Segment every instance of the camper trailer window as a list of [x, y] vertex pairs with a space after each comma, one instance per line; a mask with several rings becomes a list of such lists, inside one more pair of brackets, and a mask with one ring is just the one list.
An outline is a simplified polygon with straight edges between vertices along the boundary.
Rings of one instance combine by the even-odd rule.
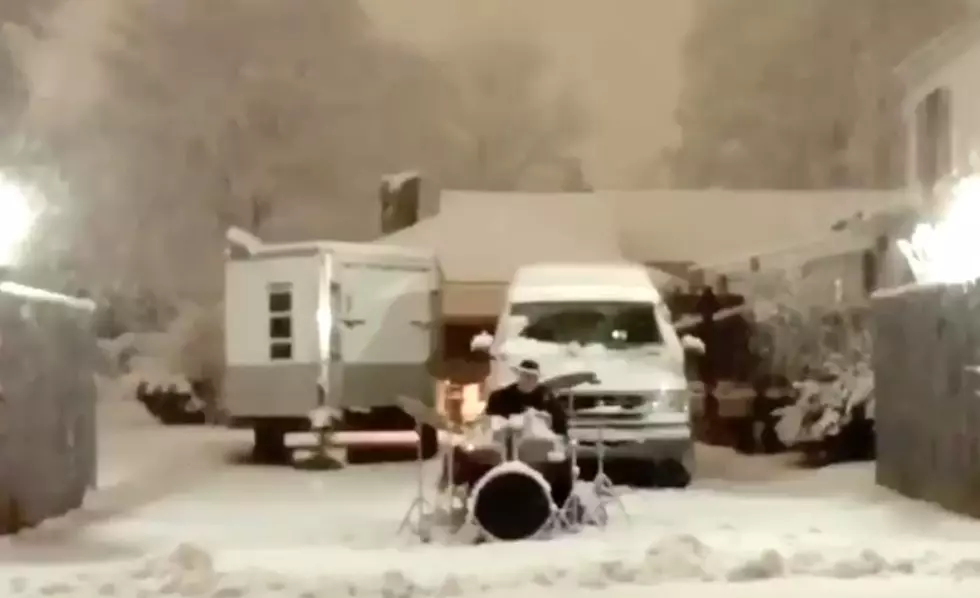
[[292, 308], [292, 298], [291, 289], [276, 285], [269, 289], [269, 311], [273, 313], [291, 312]]
[[269, 320], [268, 326], [270, 341], [270, 360], [289, 360], [293, 358], [292, 336], [292, 289], [290, 284], [274, 284], [269, 286], [268, 291]]
[[270, 360], [288, 360], [292, 359], [292, 342], [280, 342], [270, 344]]
[[291, 331], [292, 318], [288, 315], [282, 316], [274, 316], [270, 318], [269, 327], [269, 334], [272, 339], [292, 339], [292, 329]]

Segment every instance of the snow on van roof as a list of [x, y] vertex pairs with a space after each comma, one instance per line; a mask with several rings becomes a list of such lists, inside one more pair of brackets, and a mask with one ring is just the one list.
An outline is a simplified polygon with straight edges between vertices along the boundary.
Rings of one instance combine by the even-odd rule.
[[659, 301], [660, 294], [648, 268], [641, 264], [625, 262], [595, 263], [542, 263], [525, 266], [518, 269], [508, 290], [508, 298], [513, 302], [566, 300], [571, 299], [603, 301], [624, 300]]
[[512, 285], [508, 290], [507, 297], [508, 303], [561, 302], [588, 301], [603, 302], [639, 302], [660, 303], [661, 295], [653, 285], [642, 286], [636, 285], [623, 286], [612, 284], [555, 285], [532, 285], [520, 286]]
[[514, 276], [512, 285], [554, 286], [559, 285], [606, 285], [613, 284], [621, 286], [650, 286], [652, 282], [646, 267], [640, 264], [625, 262], [592, 263], [557, 262], [553, 263], [540, 263], [520, 267]]

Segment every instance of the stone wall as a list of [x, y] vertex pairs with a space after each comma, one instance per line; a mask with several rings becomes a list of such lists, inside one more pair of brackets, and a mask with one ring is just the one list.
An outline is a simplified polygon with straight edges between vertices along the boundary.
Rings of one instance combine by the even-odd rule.
[[899, 291], [878, 293], [873, 300], [874, 366], [876, 385], [877, 483], [910, 497], [934, 502], [958, 512], [980, 517], [980, 372], [980, 296], [980, 287], [973, 284], [913, 287]]

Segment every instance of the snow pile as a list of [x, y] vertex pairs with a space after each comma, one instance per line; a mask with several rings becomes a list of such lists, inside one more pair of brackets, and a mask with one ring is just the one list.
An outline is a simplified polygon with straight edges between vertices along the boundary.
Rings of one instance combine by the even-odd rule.
[[[535, 588], [542, 593], [552, 590], [599, 589], [625, 585], [654, 587], [667, 582], [739, 583], [788, 578], [860, 579], [864, 578], [931, 577], [980, 578], [980, 560], [969, 557], [943, 560], [927, 550], [909, 557], [889, 557], [868, 548], [836, 548], [820, 551], [764, 548], [738, 553], [713, 546], [692, 535], [684, 534], [659, 538], [633, 555], [593, 554], [584, 558], [540, 541], [467, 547], [428, 547], [422, 559], [406, 559], [406, 554], [395, 551], [376, 555], [371, 572], [347, 573], [343, 550], [271, 555], [262, 567], [222, 568], [222, 559], [193, 544], [182, 544], [169, 554], [126, 564], [99, 565], [82, 571], [59, 570], [47, 580], [35, 580], [22, 567], [5, 577], [0, 569], [0, 583], [6, 582], [16, 596], [60, 595], [68, 598], [113, 595], [125, 595], [244, 598], [248, 597], [341, 595], [392, 598], [438, 597]], [[543, 554], [552, 558], [533, 558], [537, 566], [520, 568], [521, 555]], [[292, 571], [297, 561], [307, 561], [305, 572]], [[501, 561], [518, 567], [497, 568], [494, 563]], [[284, 571], [276, 572], [278, 564], [286, 564]], [[310, 566], [315, 557], [320, 566]]]

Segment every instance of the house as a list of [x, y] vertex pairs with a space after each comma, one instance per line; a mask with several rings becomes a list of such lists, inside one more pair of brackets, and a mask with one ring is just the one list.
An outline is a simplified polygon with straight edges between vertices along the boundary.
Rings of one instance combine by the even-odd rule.
[[[883, 486], [919, 500], [927, 500], [963, 514], [977, 516], [978, 495], [980, 412], [972, 378], [955, 373], [975, 370], [977, 343], [971, 323], [973, 312], [960, 306], [976, 304], [976, 285], [933, 286], [920, 292], [883, 298], [875, 338], [876, 347], [887, 347], [875, 356], [876, 397], [875, 410], [876, 455], [876, 481]], [[980, 91], [980, 16], [965, 20], [912, 55], [897, 69], [906, 92], [903, 105], [908, 144], [907, 186], [934, 213], [942, 213], [944, 178], [976, 174], [974, 152], [980, 149]]]
[[858, 267], [829, 268], [831, 276], [841, 276], [837, 271], [848, 272], [848, 286], [866, 291], [869, 276], [862, 271], [866, 251], [894, 246], [878, 216], [905, 209], [907, 202], [903, 192], [842, 191], [838, 192], [653, 190], [647, 191], [599, 191], [588, 193], [523, 193], [448, 191], [441, 193], [437, 214], [381, 239], [377, 242], [433, 249], [442, 263], [444, 279], [443, 310], [448, 323], [467, 333], [491, 326], [501, 307], [506, 286], [516, 269], [526, 263], [546, 261], [608, 262], [625, 260], [647, 264], [654, 279], [661, 286], [682, 285], [707, 273], [713, 276], [742, 269], [769, 267], [769, 257], [788, 253], [802, 263], [824, 257], [831, 265], [859, 263]]
[[980, 66], [980, 15], [965, 22], [937, 38], [912, 55], [898, 67], [897, 74], [904, 87], [903, 113], [906, 125], [907, 149], [907, 184], [914, 195], [937, 203], [937, 188], [945, 177], [972, 172], [976, 169], [977, 152], [980, 147], [980, 79], [976, 75]]

